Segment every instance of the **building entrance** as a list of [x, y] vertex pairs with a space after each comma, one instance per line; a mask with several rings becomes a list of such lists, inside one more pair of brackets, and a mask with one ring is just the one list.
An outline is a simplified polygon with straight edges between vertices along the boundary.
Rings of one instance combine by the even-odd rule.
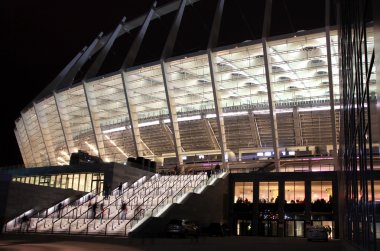
[[260, 220], [259, 223], [259, 235], [262, 236], [278, 236], [278, 220]]

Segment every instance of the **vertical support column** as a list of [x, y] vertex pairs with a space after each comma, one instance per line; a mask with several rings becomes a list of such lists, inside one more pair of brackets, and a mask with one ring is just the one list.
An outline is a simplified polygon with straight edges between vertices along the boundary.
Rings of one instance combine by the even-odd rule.
[[226, 155], [227, 151], [227, 145], [226, 141], [224, 120], [221, 99], [219, 82], [216, 81], [215, 76], [215, 68], [216, 70], [214, 58], [211, 50], [217, 46], [219, 35], [220, 27], [222, 19], [222, 16], [224, 8], [224, 0], [219, 0], [214, 15], [212, 27], [209, 38], [207, 51], [210, 70], [210, 74], [213, 93], [214, 103], [216, 115], [218, 129], [220, 142], [219, 143], [221, 151], [223, 166], [229, 161]]
[[333, 78], [332, 68], [331, 55], [330, 30], [330, 4], [329, 0], [327, 0], [326, 3], [326, 9], [325, 14], [326, 18], [325, 22], [326, 36], [326, 46], [327, 52], [328, 70], [329, 86], [330, 102], [330, 113], [331, 121], [333, 144], [333, 155], [332, 155], [334, 159], [334, 170], [337, 170], [339, 166], [338, 164], [337, 147], [336, 121], [335, 118], [335, 103], [334, 99]]
[[91, 84], [87, 84], [86, 81], [82, 81], [82, 85], [84, 90], [86, 101], [90, 119], [94, 134], [95, 138], [95, 141], [98, 152], [98, 157], [101, 157], [100, 158], [105, 156], [105, 150], [102, 133], [99, 120], [97, 115], [98, 111], [97, 107], [96, 106], [96, 100], [93, 94], [93, 89], [91, 86]]
[[302, 136], [301, 123], [299, 118], [299, 114], [298, 110], [299, 110], [297, 106], [294, 106], [292, 116], [293, 114], [293, 119], [294, 133], [296, 146], [302, 146], [303, 144]]
[[269, 34], [270, 28], [271, 20], [272, 0], [266, 0], [266, 4], [265, 9], [263, 26], [262, 41], [264, 59], [265, 67], [266, 79], [268, 95], [268, 100], [271, 120], [272, 138], [273, 144], [274, 156], [276, 171], [279, 172], [280, 162], [279, 152], [278, 147], [279, 149], [278, 137], [277, 122], [275, 110], [275, 105], [272, 92], [270, 76], [271, 76], [270, 58], [268, 54], [267, 38]]
[[181, 0], [176, 16], [172, 24], [169, 34], [167, 38], [160, 58], [163, 80], [164, 84], [167, 103], [168, 110], [171, 117], [171, 123], [173, 130], [176, 158], [177, 158], [177, 162], [181, 167], [181, 173], [184, 170], [182, 156], [182, 149], [178, 124], [175, 101], [173, 93], [173, 86], [167, 78], [167, 72], [168, 74], [167, 66], [164, 60], [171, 56], [175, 43], [180, 24], [181, 22], [186, 4], [187, 0]]
[[133, 140], [135, 147], [136, 153], [136, 157], [143, 156], [143, 149], [141, 137], [138, 125], [138, 118], [136, 110], [136, 106], [133, 102], [131, 97], [128, 96], [127, 85], [127, 75], [125, 71], [121, 72], [125, 97], [128, 110], [129, 119], [131, 124], [131, 129]]
[[[374, 23], [374, 27], [375, 31], [374, 34], [374, 52], [377, 52], [377, 55], [379, 55], [380, 49], [380, 3], [377, 1], [373, 1], [373, 16], [375, 21]], [[376, 83], [377, 103], [376, 101], [377, 105], [376, 107], [377, 108], [372, 111], [376, 111], [377, 117], [377, 123], [375, 122], [375, 118], [373, 119], [375, 123], [372, 124], [376, 124], [380, 125], [380, 89], [380, 77], [380, 56], [375, 56], [374, 66], [376, 70], [377, 68], [376, 72], [373, 77], [377, 80]], [[373, 137], [373, 143], [378, 144], [380, 144], [380, 139], [378, 136], [377, 138]]]
[[279, 230], [278, 236], [283, 237], [285, 232], [285, 223], [284, 219], [285, 213], [284, 209], [285, 205], [285, 184], [284, 180], [279, 180], [278, 184], [279, 186], [278, 204], [277, 202], [279, 218], [278, 228], [278, 232]]
[[276, 172], [279, 172], [280, 165], [279, 148], [278, 137], [277, 120], [275, 110], [275, 104], [272, 91], [271, 84], [270, 75], [271, 77], [271, 69], [269, 66], [270, 62], [270, 59], [267, 51], [268, 47], [267, 46], [267, 42], [265, 38], [263, 38], [263, 47], [266, 77], [268, 96], [268, 101], [270, 113], [271, 124], [272, 134], [272, 138], [274, 154], [274, 158], [275, 162]]
[[[308, 176], [308, 177], [305, 181], [305, 223], [308, 223], [311, 224], [311, 183], [310, 176]], [[308, 224], [306, 224], [305, 228], [306, 230], [307, 225]]]
[[73, 151], [74, 153], [74, 147], [72, 134], [70, 125], [66, 123], [67, 119], [63, 120], [62, 117], [64, 116], [68, 116], [63, 113], [64, 106], [63, 108], [62, 104], [59, 101], [58, 95], [55, 91], [54, 93], [54, 97], [57, 110], [62, 128], [63, 133], [67, 149], [68, 155], [70, 155]]
[[[49, 126], [47, 123], [46, 119], [43, 119], [42, 112], [43, 111], [39, 111], [38, 106], [36, 103], [33, 103], [34, 108], [36, 115], [36, 116], [41, 133], [42, 137], [46, 150], [48, 156], [49, 164], [49, 165], [53, 165], [53, 163], [56, 163], [56, 158], [54, 150], [54, 145], [53, 145], [50, 132], [46, 132], [46, 134], [42, 128], [47, 128], [48, 131]], [[41, 124], [43, 124], [46, 126], [41, 126]]]
[[224, 122], [223, 111], [221, 105], [221, 99], [219, 81], [218, 83], [215, 79], [215, 63], [210, 49], [207, 51], [210, 70], [211, 81], [214, 101], [216, 116], [218, 128], [220, 141], [219, 143], [222, 156], [222, 160], [223, 164], [224, 164], [228, 161], [226, 157], [227, 148], [225, 132], [225, 127]]
[[[174, 143], [175, 147], [175, 151], [178, 164], [181, 166], [183, 165], [182, 154], [182, 149], [179, 130], [176, 108], [173, 92], [173, 87], [169, 81], [167, 79], [167, 68], [166, 64], [162, 59], [161, 61], [161, 67], [164, 85], [165, 87], [165, 91], [168, 109], [171, 119], [170, 123], [173, 129]], [[181, 172], [183, 171], [182, 169]]]
[[253, 184], [253, 189], [254, 193], [253, 194], [253, 234], [254, 236], [258, 236], [259, 232], [259, 223], [260, 225], [259, 218], [259, 198], [259, 181], [257, 180], [255, 180]]
[[31, 146], [30, 136], [29, 138], [27, 127], [26, 127], [23, 113], [21, 113], [21, 117], [23, 126], [25, 128], [25, 132], [27, 137], [28, 143], [31, 149], [31, 153], [33, 158], [34, 164], [34, 165], [38, 165], [40, 162], [41, 161], [39, 157], [35, 156], [32, 145]]
[[136, 110], [136, 106], [133, 102], [133, 98], [128, 95], [127, 86], [127, 74], [125, 70], [133, 65], [139, 51], [142, 42], [155, 10], [156, 5], [158, 4], [154, 1], [150, 10], [145, 18], [144, 22], [131, 46], [125, 59], [122, 66], [121, 73], [126, 102], [128, 110], [128, 114], [131, 125], [131, 129], [133, 141], [135, 146], [136, 154], [137, 157], [145, 155], [143, 150], [144, 146], [141, 137], [140, 131], [138, 125], [138, 118]]

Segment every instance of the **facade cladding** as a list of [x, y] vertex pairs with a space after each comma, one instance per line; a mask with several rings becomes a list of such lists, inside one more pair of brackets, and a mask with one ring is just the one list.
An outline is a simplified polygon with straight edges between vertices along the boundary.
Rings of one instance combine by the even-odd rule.
[[[32, 106], [25, 108], [16, 122], [15, 132], [25, 165], [29, 167], [68, 164], [71, 153], [81, 150], [100, 157], [106, 162], [112, 161], [122, 163], [129, 157], [141, 156], [154, 160], [159, 164], [172, 162], [182, 164], [187, 157], [217, 155], [221, 162], [258, 158], [263, 154], [279, 162], [281, 156], [295, 155], [297, 151], [336, 158], [337, 143], [340, 129], [340, 91], [338, 34], [335, 28], [327, 34], [325, 27], [286, 35], [247, 41], [237, 44], [200, 50], [195, 53], [168, 57], [178, 50], [169, 46], [175, 39], [173, 32], [169, 32], [161, 57], [165, 55], [164, 60], [157, 60], [135, 67], [132, 52], [128, 52], [122, 65], [131, 67], [98, 76], [101, 66], [106, 63], [105, 58], [114, 51], [108, 48], [120, 45], [118, 40], [123, 38], [122, 30], [119, 25], [113, 32], [103, 37], [97, 37], [87, 50], [81, 52], [33, 102]], [[368, 47], [373, 49], [373, 35], [369, 27]], [[215, 25], [211, 25], [210, 41], [215, 40]], [[141, 42], [136, 34], [135, 44], [130, 45], [134, 51]], [[223, 37], [223, 19], [220, 19], [220, 37]], [[199, 1], [199, 6], [185, 6], [184, 10], [203, 7]], [[373, 80], [369, 91], [374, 92], [375, 84]]]
[[[154, 6], [143, 16], [127, 23], [123, 20], [110, 34], [98, 36], [85, 50], [80, 52], [45, 90], [24, 110], [16, 121], [15, 135], [26, 167], [68, 165], [71, 153], [85, 151], [107, 162], [124, 163], [130, 157], [143, 157], [154, 161], [162, 166], [214, 161], [222, 162], [224, 167], [241, 168], [243, 164], [263, 168], [271, 164], [277, 172], [302, 171], [347, 171], [352, 174], [342, 183], [347, 195], [348, 222], [345, 235], [372, 251], [376, 235], [375, 212], [366, 208], [363, 212], [349, 205], [371, 202], [376, 199], [375, 182], [371, 173], [378, 168], [378, 123], [376, 119], [377, 109], [376, 63], [374, 65], [375, 29], [372, 20], [370, 1], [350, 1], [346, 5], [320, 1], [319, 6], [303, 1], [290, 1], [286, 4], [275, 1], [257, 1], [254, 7], [242, 2], [236, 5], [222, 1], [194, 1], [189, 5], [184, 1]], [[359, 39], [346, 31], [351, 29], [355, 9], [367, 14], [360, 28], [361, 45], [348, 43]], [[356, 124], [355, 113], [360, 110], [361, 132], [350, 126]], [[335, 26], [335, 13], [339, 9], [343, 27]], [[355, 144], [360, 148], [360, 163], [349, 162], [356, 160]], [[154, 37], [155, 44], [149, 51], [144, 46]], [[355, 82], [364, 89], [349, 85]], [[357, 164], [362, 168], [355, 176]], [[338, 152], [344, 153], [344, 158], [339, 159]], [[236, 202], [242, 198], [235, 193]], [[310, 23], [299, 21], [313, 19]], [[303, 157], [310, 157], [304, 164]], [[267, 195], [267, 201], [275, 197]], [[258, 197], [250, 201], [260, 202]], [[288, 227], [295, 228], [298, 223]], [[254, 11], [257, 15], [247, 14]]]

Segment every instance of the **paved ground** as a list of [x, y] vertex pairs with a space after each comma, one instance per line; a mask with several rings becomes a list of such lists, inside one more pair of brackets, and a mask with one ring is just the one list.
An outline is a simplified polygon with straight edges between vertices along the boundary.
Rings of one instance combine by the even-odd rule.
[[110, 251], [114, 250], [133, 251], [214, 251], [238, 251], [242, 250], [255, 251], [330, 251], [353, 251], [357, 250], [344, 242], [339, 240], [333, 240], [326, 242], [309, 242], [303, 238], [282, 238], [260, 237], [205, 237], [181, 239], [177, 238], [172, 239], [162, 238], [151, 238], [141, 239], [123, 238], [72, 236], [38, 235], [31, 235], [27, 234], [13, 235], [0, 235], [0, 251], [7, 251], [21, 250], [34, 251], [36, 250], [41, 251], [47, 250], [61, 251], [65, 250], [76, 251], [90, 251], [105, 250]]

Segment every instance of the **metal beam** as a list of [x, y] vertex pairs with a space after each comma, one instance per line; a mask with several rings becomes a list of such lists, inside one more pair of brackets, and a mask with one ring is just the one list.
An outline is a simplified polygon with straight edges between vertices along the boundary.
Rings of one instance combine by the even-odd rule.
[[40, 159], [36, 157], [34, 152], [33, 150], [33, 146], [31, 144], [30, 138], [28, 134], [28, 130], [25, 124], [25, 121], [23, 113], [21, 113], [21, 119], [23, 126], [25, 130], [26, 135], [29, 147], [30, 147], [31, 152], [34, 164], [34, 165], [38, 166], [38, 164], [40, 160]]
[[333, 144], [333, 153], [332, 155], [334, 159], [334, 170], [337, 170], [339, 166], [337, 151], [337, 138], [336, 127], [335, 110], [335, 106], [333, 82], [333, 73], [332, 68], [331, 53], [330, 30], [330, 1], [326, 0], [325, 19], [326, 42], [327, 55], [328, 67], [329, 89], [330, 101], [330, 109], [331, 125], [331, 129]]
[[[177, 162], [181, 167], [183, 170], [182, 150], [181, 141], [180, 137], [178, 119], [177, 118], [176, 106], [174, 97], [173, 92], [173, 87], [171, 83], [167, 80], [167, 72], [168, 72], [166, 63], [162, 60], [161, 61], [161, 67], [166, 97], [167, 101], [167, 105], [170, 117], [170, 122], [173, 129], [174, 143]], [[181, 172], [183, 171], [182, 169]]]
[[37, 102], [41, 99], [44, 98], [53, 92], [62, 81], [65, 76], [67, 75], [70, 70], [84, 53], [87, 47], [85, 47], [75, 56], [55, 78], [49, 85], [42, 90], [34, 100], [36, 102]]
[[100, 33], [82, 55], [75, 64], [64, 77], [57, 87], [57, 90], [65, 88], [71, 86], [75, 78], [75, 77], [83, 65], [85, 64], [92, 53], [96, 45], [100, 42], [100, 38], [102, 37], [103, 33]]
[[274, 156], [276, 171], [279, 172], [280, 167], [280, 163], [278, 135], [277, 122], [275, 110], [275, 103], [273, 97], [273, 92], [272, 92], [270, 76], [271, 76], [270, 58], [268, 52], [267, 37], [269, 37], [272, 6], [272, 0], [266, 0], [265, 13], [263, 26], [262, 41], [264, 60], [265, 71], [266, 75], [266, 80], [268, 95], [268, 99], [270, 114], [271, 121], [272, 137]]
[[124, 61], [121, 68], [122, 70], [131, 67], [134, 63], [138, 53], [143, 40], [145, 36], [146, 32], [151, 20], [154, 13], [155, 8], [157, 4], [156, 0], [152, 6], [145, 19], [144, 22], [132, 44]]
[[225, 133], [225, 129], [223, 113], [222, 106], [220, 90], [220, 86], [218, 81], [216, 81], [215, 75], [215, 71], [216, 67], [215, 60], [210, 49], [207, 50], [208, 59], [210, 70], [210, 74], [213, 94], [215, 109], [217, 123], [219, 132], [220, 142], [219, 144], [221, 148], [222, 160], [223, 163], [227, 163], [227, 158], [226, 154], [227, 150], [227, 146]]
[[84, 80], [87, 81], [87, 80], [96, 76], [100, 68], [103, 64], [105, 60], [105, 59], [119, 34], [125, 22], [126, 18], [124, 16], [123, 18], [116, 28], [112, 33], [107, 40], [108, 41], [104, 41], [102, 38], [99, 43], [101, 46], [104, 42], [105, 44], [102, 48], [99, 54], [96, 58], [94, 62], [92, 64], [84, 77]]
[[224, 6], [224, 0], [219, 0], [217, 6], [216, 10], [214, 15], [213, 22], [209, 38], [208, 43], [208, 49], [212, 49], [216, 47], [217, 47], [217, 43], [219, 38], [220, 27], [222, 19], [222, 17]]
[[97, 115], [98, 114], [98, 110], [96, 104], [96, 99], [94, 95], [93, 94], [93, 86], [90, 84], [88, 88], [87, 85], [85, 81], [82, 81], [82, 84], [84, 91], [86, 101], [90, 119], [92, 128], [94, 134], [96, 146], [98, 153], [98, 157], [101, 157], [100, 158], [105, 156], [105, 149], [104, 145], [102, 132], [99, 119]]
[[173, 23], [172, 24], [170, 31], [165, 43], [160, 59], [164, 60], [170, 57], [174, 48], [178, 32], [183, 15], [187, 0], [181, 0], [180, 6], [179, 7], [177, 11], [177, 14]]
[[54, 144], [52, 143], [51, 134], [50, 132], [46, 133], [45, 134], [43, 129], [42, 131], [43, 126], [42, 128], [41, 124], [44, 124], [44, 128], [46, 128], [46, 130], [49, 130], [50, 128], [46, 120], [44, 119], [43, 118], [42, 111], [38, 109], [38, 104], [34, 103], [34, 109], [35, 111], [38, 124], [39, 127], [41, 132], [42, 138], [42, 140], [45, 146], [49, 162], [49, 165], [52, 165], [57, 162], [54, 150]]
[[122, 70], [121, 73], [123, 86], [126, 102], [127, 107], [128, 109], [128, 113], [131, 129], [133, 142], [134, 142], [135, 149], [135, 153], [137, 157], [143, 156], [143, 147], [141, 143], [142, 142], [140, 132], [138, 125], [138, 118], [136, 109], [136, 105], [133, 103], [133, 99], [129, 96], [129, 92], [127, 90], [127, 82], [128, 82], [127, 78], [128, 76], [126, 72]]
[[[74, 146], [73, 141], [70, 125], [67, 125], [67, 120], [63, 120], [62, 118], [64, 113], [63, 112], [64, 107], [57, 101], [59, 100], [58, 95], [56, 92], [53, 92], [54, 97], [57, 110], [58, 116], [60, 120], [60, 124], [62, 128], [63, 135], [65, 140], [68, 155], [70, 155], [73, 151]], [[69, 136], [69, 140], [68, 138]]]

